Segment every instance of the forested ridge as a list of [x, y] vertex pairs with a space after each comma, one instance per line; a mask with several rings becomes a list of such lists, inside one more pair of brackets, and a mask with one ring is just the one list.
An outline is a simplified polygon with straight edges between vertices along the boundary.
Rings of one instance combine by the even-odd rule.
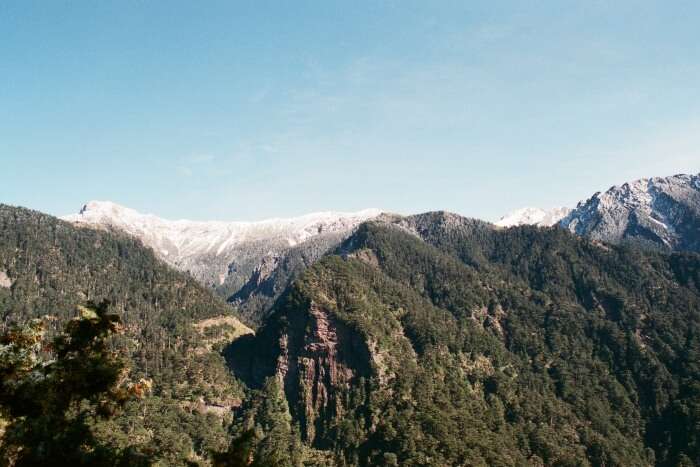
[[[366, 222], [335, 251], [308, 268], [280, 296], [257, 333], [236, 338], [234, 310], [185, 275], [171, 270], [137, 242], [118, 234], [74, 227], [36, 212], [0, 206], [0, 308], [6, 323], [51, 314], [56, 332], [75, 314], [75, 304], [107, 298], [126, 329], [110, 343], [128, 356], [134, 378], [150, 378], [154, 382], [151, 396], [126, 403], [121, 414], [91, 426], [97, 440], [114, 449], [127, 448], [160, 465], [194, 464], [274, 466], [326, 465], [331, 466], [404, 465], [459, 466], [699, 466], [700, 460], [700, 255], [689, 253], [667, 254], [585, 240], [558, 228], [523, 227], [504, 229], [444, 212]], [[200, 323], [219, 323], [203, 330]]]
[[[688, 253], [664, 254], [586, 241], [558, 229], [521, 228], [497, 230], [486, 224], [441, 212], [383, 223], [366, 223], [340, 250], [309, 269], [278, 305], [272, 320], [247, 344], [242, 340], [230, 347], [229, 362], [250, 385], [262, 385], [267, 375], [282, 378], [293, 419], [300, 422], [300, 435], [306, 444], [334, 452], [336, 465], [696, 465], [700, 460], [698, 441], [700, 415], [698, 327], [700, 323], [700, 296], [698, 292], [698, 255]], [[267, 355], [258, 352], [246, 361], [246, 348], [267, 349]], [[357, 355], [368, 355], [363, 363]]]
[[120, 416], [97, 424], [94, 428], [97, 437], [117, 448], [131, 445], [166, 465], [183, 465], [188, 461], [207, 461], [212, 450], [222, 450], [227, 446], [231, 407], [240, 404], [244, 390], [231, 376], [222, 357], [215, 351], [208, 351], [208, 343], [233, 332], [230, 323], [202, 330], [194, 325], [205, 319], [231, 315], [231, 308], [185, 274], [175, 271], [155, 258], [151, 250], [124, 234], [81, 228], [35, 211], [0, 205], [0, 273], [8, 279], [0, 290], [0, 310], [5, 326], [43, 317], [50, 333], [60, 332], [68, 321], [77, 315], [76, 306], [91, 301], [110, 300], [112, 309], [120, 318], [126, 332], [113, 337], [111, 345], [128, 355], [132, 378], [147, 378], [154, 382], [152, 396], [138, 403], [129, 402]]

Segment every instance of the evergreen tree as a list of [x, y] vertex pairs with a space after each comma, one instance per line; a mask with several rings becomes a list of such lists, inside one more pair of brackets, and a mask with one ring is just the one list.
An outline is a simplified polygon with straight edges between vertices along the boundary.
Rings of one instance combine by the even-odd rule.
[[127, 450], [117, 452], [102, 445], [96, 441], [89, 427], [89, 420], [96, 417], [109, 418], [129, 399], [142, 396], [150, 389], [150, 382], [131, 383], [128, 378], [128, 368], [120, 355], [109, 349], [108, 338], [122, 329], [118, 316], [108, 312], [109, 303], [104, 301], [99, 304], [90, 303], [80, 309], [81, 316], [69, 322], [65, 333], [56, 337], [50, 342], [46, 339], [43, 321], [33, 320], [23, 327], [15, 327], [5, 332], [0, 339], [0, 414], [8, 421], [0, 447], [0, 464], [17, 466], [46, 465], [148, 465], [147, 459]]
[[243, 410], [246, 420], [243, 420], [242, 433], [234, 438], [230, 444], [227, 452], [213, 455], [215, 466], [222, 467], [240, 467], [244, 466], [261, 467], [283, 467], [300, 466], [303, 458], [303, 446], [297, 429], [292, 427], [292, 420], [287, 401], [280, 383], [276, 377], [271, 377], [266, 380], [262, 390], [256, 391], [251, 395], [250, 406]]
[[252, 465], [263, 467], [287, 467], [292, 465], [292, 457], [291, 448], [293, 444], [293, 436], [291, 425], [291, 417], [285, 395], [277, 378], [270, 377], [263, 388], [263, 402], [256, 422], [262, 429], [264, 436], [259, 443], [255, 463]]

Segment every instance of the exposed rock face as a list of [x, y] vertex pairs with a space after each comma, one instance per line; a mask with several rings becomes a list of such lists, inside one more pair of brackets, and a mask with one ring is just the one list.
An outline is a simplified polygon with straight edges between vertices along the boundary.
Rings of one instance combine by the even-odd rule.
[[319, 304], [312, 301], [303, 305], [305, 311], [297, 310], [263, 328], [257, 337], [245, 336], [232, 344], [226, 352], [228, 360], [236, 375], [253, 387], [261, 387], [267, 377], [274, 376], [282, 382], [293, 417], [300, 422], [303, 439], [313, 446], [315, 439], [323, 436], [329, 425], [341, 419], [344, 413], [344, 398], [350, 388], [358, 383], [360, 377], [367, 377], [371, 374], [370, 355], [367, 345], [359, 334], [334, 317], [332, 313]]
[[318, 431], [322, 431], [327, 421], [340, 419], [343, 415], [343, 404], [339, 396], [349, 389], [351, 384], [363, 369], [354, 363], [355, 351], [368, 355], [362, 342], [353, 338], [349, 330], [332, 318], [326, 310], [316, 304], [312, 303], [309, 310], [309, 330], [301, 348], [296, 356], [287, 354], [287, 358], [296, 358], [291, 365], [291, 374], [279, 368], [277, 374], [284, 379], [286, 391], [296, 402], [305, 439], [313, 443]]
[[679, 250], [700, 251], [700, 177], [696, 175], [677, 175], [672, 177], [643, 179], [613, 187], [604, 193], [596, 193], [588, 200], [579, 204], [568, 216], [561, 221], [560, 225], [574, 233], [596, 240], [615, 243], [626, 241], [638, 242], [668, 250]]

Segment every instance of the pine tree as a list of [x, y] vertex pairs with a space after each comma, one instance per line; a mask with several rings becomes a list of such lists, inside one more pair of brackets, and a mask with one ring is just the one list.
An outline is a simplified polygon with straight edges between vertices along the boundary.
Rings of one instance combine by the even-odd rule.
[[150, 382], [144, 381], [135, 384], [128, 381], [128, 368], [120, 355], [108, 348], [108, 337], [121, 331], [119, 316], [108, 312], [109, 303], [105, 301], [99, 304], [89, 303], [87, 307], [80, 307], [80, 316], [67, 324], [65, 333], [48, 342], [45, 333], [45, 326], [41, 320], [34, 320], [23, 326], [7, 330], [0, 338], [0, 414], [8, 422], [0, 446], [0, 465], [26, 466], [37, 465], [148, 465], [147, 460], [128, 451], [117, 452], [100, 445], [95, 439], [89, 427], [90, 418], [111, 418], [125, 402], [135, 396], [142, 397], [150, 388]]
[[291, 451], [293, 436], [291, 425], [291, 417], [285, 395], [277, 378], [271, 377], [266, 382], [263, 388], [263, 400], [257, 423], [262, 427], [264, 435], [258, 446], [257, 454], [254, 465], [270, 467], [287, 467], [292, 465], [292, 455]]

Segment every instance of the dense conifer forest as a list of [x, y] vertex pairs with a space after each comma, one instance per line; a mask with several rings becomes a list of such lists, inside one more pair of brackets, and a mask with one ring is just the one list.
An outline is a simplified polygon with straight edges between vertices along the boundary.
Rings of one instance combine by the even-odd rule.
[[[0, 269], [11, 282], [8, 287], [0, 287], [0, 310], [5, 328], [42, 317], [48, 335], [59, 334], [70, 320], [78, 315], [77, 306], [92, 301], [110, 300], [112, 312], [118, 316], [125, 331], [110, 338], [110, 346], [127, 356], [133, 381], [143, 378], [153, 381], [152, 392], [146, 400], [127, 402], [119, 415], [107, 420], [95, 420], [94, 436], [116, 451], [128, 447], [166, 465], [184, 465], [188, 462], [209, 461], [210, 452], [225, 449], [228, 444], [227, 428], [230, 423], [230, 408], [239, 404], [244, 395], [243, 388], [230, 374], [222, 357], [213, 349], [221, 339], [225, 340], [237, 334], [236, 321], [220, 317], [231, 317], [231, 308], [184, 274], [173, 270], [155, 258], [152, 252], [125, 235], [75, 227], [70, 224], [34, 211], [0, 205]], [[195, 325], [211, 318], [224, 324], [203, 328]]]
[[[31, 210], [0, 206], [0, 307], [6, 336], [0, 345], [4, 372], [19, 346], [7, 336], [29, 335], [39, 317], [47, 338], [58, 343], [34, 354], [38, 362], [61, 369], [61, 342], [69, 342], [81, 317], [77, 305], [109, 299], [109, 309], [87, 317], [115, 316], [119, 331], [99, 335], [112, 369], [128, 368], [128, 378], [107, 378], [104, 385], [74, 396], [83, 412], [59, 412], [69, 418], [82, 414], [82, 429], [104, 466], [133, 461], [159, 465], [352, 466], [389, 465], [424, 466], [693, 466], [700, 462], [700, 256], [693, 253], [662, 253], [584, 240], [558, 228], [523, 227], [507, 229], [441, 212], [365, 223], [335, 251], [307, 269], [284, 291], [255, 335], [236, 320], [236, 311], [184, 274], [171, 270], [140, 244], [122, 234], [79, 228]], [[22, 414], [11, 397], [11, 379], [4, 373], [2, 385], [3, 450], [15, 453], [3, 462], [19, 464], [17, 429]], [[120, 397], [106, 417], [99, 415], [99, 396], [147, 382], [148, 388], [136, 397]]]
[[[660, 465], [696, 465], [699, 459], [698, 326], [700, 322], [698, 255], [685, 253], [667, 255], [586, 241], [556, 228], [544, 229], [529, 227], [503, 230], [448, 214], [439, 213], [398, 220], [395, 224], [367, 223], [333, 256], [329, 256], [306, 272], [278, 305], [274, 319], [253, 338], [239, 341], [228, 348], [231, 365], [252, 387], [264, 385], [270, 374], [282, 377], [293, 420], [299, 420], [302, 440], [316, 448], [333, 451], [337, 465]], [[318, 333], [333, 327], [335, 342], [325, 347]]]

